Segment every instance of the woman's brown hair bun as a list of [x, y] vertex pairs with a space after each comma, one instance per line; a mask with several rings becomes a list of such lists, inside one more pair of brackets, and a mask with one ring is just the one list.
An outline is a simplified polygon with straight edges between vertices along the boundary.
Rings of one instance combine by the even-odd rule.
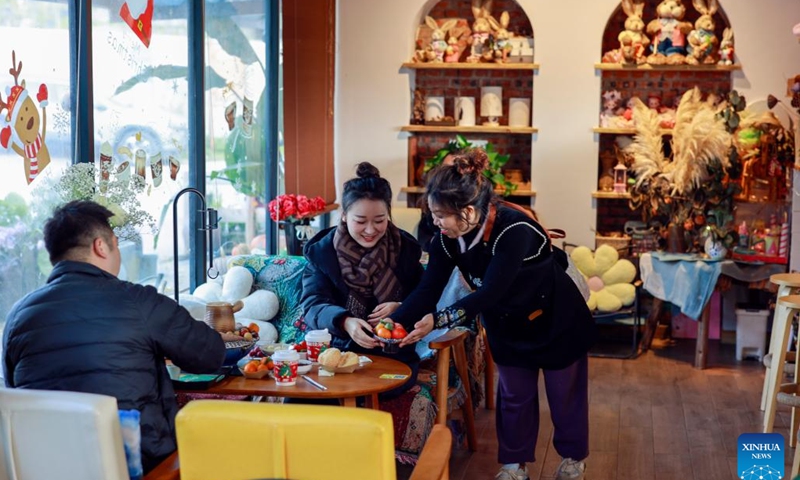
[[360, 178], [380, 178], [380, 173], [377, 167], [368, 162], [362, 162], [357, 165], [356, 175]]
[[467, 175], [476, 174], [480, 176], [483, 171], [488, 167], [488, 157], [485, 151], [479, 148], [472, 148], [457, 154], [453, 160], [453, 162], [460, 175]]

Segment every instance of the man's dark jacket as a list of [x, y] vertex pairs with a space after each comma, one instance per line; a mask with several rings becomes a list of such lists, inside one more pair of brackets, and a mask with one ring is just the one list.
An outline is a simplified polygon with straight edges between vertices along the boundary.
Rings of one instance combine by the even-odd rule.
[[75, 391], [116, 396], [120, 410], [136, 409], [141, 413], [142, 461], [146, 472], [176, 449], [174, 423], [177, 407], [171, 382], [163, 359], [167, 357], [184, 370], [193, 373], [212, 373], [221, 367], [225, 354], [225, 347], [220, 335], [201, 322], [194, 320], [185, 309], [153, 288], [125, 282], [88, 263], [63, 261], [55, 266], [46, 285], [22, 298], [9, 312], [3, 340], [3, 368], [6, 386], [16, 388]]

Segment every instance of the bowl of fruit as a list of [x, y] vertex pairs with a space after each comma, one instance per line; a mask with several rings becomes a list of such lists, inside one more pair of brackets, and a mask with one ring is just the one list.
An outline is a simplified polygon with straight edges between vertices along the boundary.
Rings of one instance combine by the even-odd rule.
[[247, 357], [243, 357], [237, 364], [242, 375], [247, 378], [256, 379], [262, 379], [272, 375], [274, 364], [270, 356], [260, 357]]
[[381, 319], [375, 326], [373, 332], [374, 337], [383, 344], [383, 352], [392, 354], [400, 351], [399, 343], [408, 335], [402, 324], [386, 319]]

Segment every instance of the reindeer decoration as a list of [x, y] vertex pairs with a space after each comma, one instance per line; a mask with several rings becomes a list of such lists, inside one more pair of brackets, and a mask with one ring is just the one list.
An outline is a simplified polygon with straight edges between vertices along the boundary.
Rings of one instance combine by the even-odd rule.
[[[7, 90], [7, 99], [5, 103], [0, 95], [0, 145], [7, 149], [10, 147], [23, 158], [27, 183], [29, 184], [50, 164], [50, 155], [45, 143], [46, 127], [46, 108], [48, 101], [48, 93], [46, 85], [40, 84], [36, 97], [42, 110], [41, 117], [41, 135], [39, 134], [40, 116], [36, 106], [28, 94], [24, 79], [20, 84], [19, 79], [22, 67], [22, 62], [16, 63], [15, 51], [12, 51], [12, 67], [8, 70], [14, 79], [14, 86]], [[7, 111], [6, 115], [2, 116], [3, 109]]]

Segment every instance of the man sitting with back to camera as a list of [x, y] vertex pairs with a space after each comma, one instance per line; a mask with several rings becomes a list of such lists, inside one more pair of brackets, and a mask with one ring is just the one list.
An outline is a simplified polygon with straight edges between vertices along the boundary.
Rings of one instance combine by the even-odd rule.
[[168, 357], [174, 364], [191, 373], [212, 373], [222, 366], [226, 354], [222, 336], [205, 324], [194, 320], [185, 309], [153, 288], [122, 281], [117, 278], [121, 263], [118, 240], [109, 223], [113, 213], [99, 204], [89, 201], [72, 201], [55, 211], [44, 227], [44, 242], [54, 268], [45, 285], [19, 300], [9, 313], [3, 340], [3, 371], [7, 387], [46, 390], [63, 390], [116, 396], [119, 410], [138, 410], [140, 414], [142, 461], [145, 474], [176, 449], [174, 420], [177, 410], [174, 392], [163, 358]]

